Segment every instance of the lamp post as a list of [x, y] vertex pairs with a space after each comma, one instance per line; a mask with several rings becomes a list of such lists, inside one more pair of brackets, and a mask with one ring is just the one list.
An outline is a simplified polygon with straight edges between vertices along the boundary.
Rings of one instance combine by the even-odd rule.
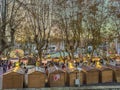
[[108, 49], [109, 51], [108, 46], [108, 42], [106, 42], [106, 48], [107, 54], [106, 53], [107, 58], [109, 56], [109, 52]]
[[117, 54], [119, 54], [119, 50], [117, 49], [119, 49], [118, 44], [118, 38], [116, 38], [120, 35], [116, 35], [115, 42], [115, 48], [117, 52]]

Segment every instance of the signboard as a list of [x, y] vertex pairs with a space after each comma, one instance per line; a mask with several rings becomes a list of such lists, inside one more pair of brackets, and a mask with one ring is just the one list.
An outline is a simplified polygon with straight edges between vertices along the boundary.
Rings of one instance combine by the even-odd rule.
[[53, 76], [53, 80], [56, 81], [60, 79], [60, 74], [56, 74]]
[[12, 58], [9, 60], [13, 63], [20, 61], [19, 60], [19, 58]]
[[93, 47], [92, 46], [88, 46], [88, 53], [91, 53], [93, 49]]

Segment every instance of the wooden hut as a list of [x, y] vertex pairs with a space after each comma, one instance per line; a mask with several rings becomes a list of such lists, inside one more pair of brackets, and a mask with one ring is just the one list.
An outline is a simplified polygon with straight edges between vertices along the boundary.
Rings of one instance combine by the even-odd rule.
[[6, 89], [19, 88], [23, 88], [23, 79], [24, 75], [22, 74], [24, 74], [22, 70], [23, 69], [20, 69], [16, 71], [15, 72], [12, 68], [12, 70], [10, 70], [4, 74], [3, 75], [3, 87], [1, 88]]
[[84, 76], [84, 72], [81, 70], [76, 69], [74, 70], [68, 69], [67, 72], [67, 84], [70, 86], [76, 86], [75, 80], [77, 80], [78, 78], [80, 85], [83, 85], [85, 80], [83, 79], [85, 79]]
[[113, 73], [112, 69], [106, 66], [101, 66], [103, 67], [99, 68], [100, 74], [100, 82], [103, 83], [109, 82], [113, 82]]
[[[29, 71], [31, 72], [28, 72], [28, 88], [41, 88], [45, 87], [45, 72], [43, 72], [39, 69], [43, 69], [45, 68], [40, 68], [40, 67], [37, 69], [33, 69]], [[45, 70], [43, 70], [43, 71], [44, 71]]]
[[51, 67], [53, 68], [49, 67], [51, 68], [52, 71], [49, 71], [48, 82], [49, 86], [52, 87], [61, 87], [65, 86], [66, 76], [65, 72], [63, 70], [59, 69], [55, 69], [55, 67]]
[[116, 56], [116, 60], [115, 58], [116, 64], [118, 66], [120, 66], [120, 56]]
[[85, 74], [85, 83], [88, 84], [98, 84], [99, 82], [99, 71], [95, 68], [89, 66], [85, 66], [81, 68], [83, 69], [83, 71]]
[[119, 83], [120, 81], [120, 66], [106, 65], [109, 67], [113, 70], [113, 79], [114, 81]]

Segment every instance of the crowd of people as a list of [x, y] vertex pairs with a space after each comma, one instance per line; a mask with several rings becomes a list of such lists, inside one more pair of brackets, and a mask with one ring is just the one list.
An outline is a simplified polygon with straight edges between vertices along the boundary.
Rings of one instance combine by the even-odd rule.
[[9, 66], [9, 64], [8, 60], [0, 60], [0, 66], [1, 68], [2, 66], [3, 72], [6, 72]]
[[[4, 73], [8, 70], [12, 68], [16, 67], [16, 65], [25, 68], [23, 69], [27, 69], [26, 66], [28, 65], [32, 65], [38, 67], [44, 67], [46, 71], [49, 67], [54, 66], [56, 66], [62, 69], [66, 69], [65, 68], [70, 66], [69, 63], [70, 61], [74, 67], [82, 67], [80, 66], [85, 65], [90, 64], [88, 65], [92, 66], [96, 64], [96, 61], [92, 61], [92, 60], [89, 62], [86, 61], [88, 60], [84, 58], [80, 60], [79, 58], [77, 62], [77, 60], [69, 60], [66, 58], [61, 59], [59, 58], [55, 59], [49, 58], [51, 59], [47, 61], [47, 59], [43, 60], [48, 62], [44, 63], [43, 63], [39, 60], [41, 59], [35, 58], [27, 58], [28, 60], [27, 64], [22, 61], [24, 60], [21, 60], [21, 59], [16, 62], [13, 62], [9, 60], [0, 60], [0, 67], [4, 68], [3, 69], [3, 73]], [[98, 64], [102, 64], [100, 65], [105, 64], [102, 62], [106, 62], [102, 59], [100, 59]], [[112, 61], [113, 63], [113, 60]]]

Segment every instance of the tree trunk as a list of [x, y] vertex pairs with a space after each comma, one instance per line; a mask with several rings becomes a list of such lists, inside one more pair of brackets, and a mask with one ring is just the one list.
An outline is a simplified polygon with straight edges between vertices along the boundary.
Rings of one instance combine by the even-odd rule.
[[71, 61], [71, 59], [72, 58], [69, 51], [68, 54]]
[[0, 30], [0, 47], [1, 45], [0, 50], [1, 48], [0, 52], [2, 53], [6, 48], [5, 34], [6, 28], [6, 13], [7, 9], [6, 0], [2, 0], [2, 6], [1, 13], [2, 17], [1, 15], [2, 19], [1, 18], [2, 21], [1, 22], [2, 28]]
[[11, 29], [11, 33], [10, 31], [11, 37], [11, 46], [14, 46], [14, 36], [15, 30]]
[[42, 50], [38, 50], [38, 57], [40, 60], [40, 65], [42, 65]]
[[74, 59], [74, 51], [71, 51], [71, 59]]

